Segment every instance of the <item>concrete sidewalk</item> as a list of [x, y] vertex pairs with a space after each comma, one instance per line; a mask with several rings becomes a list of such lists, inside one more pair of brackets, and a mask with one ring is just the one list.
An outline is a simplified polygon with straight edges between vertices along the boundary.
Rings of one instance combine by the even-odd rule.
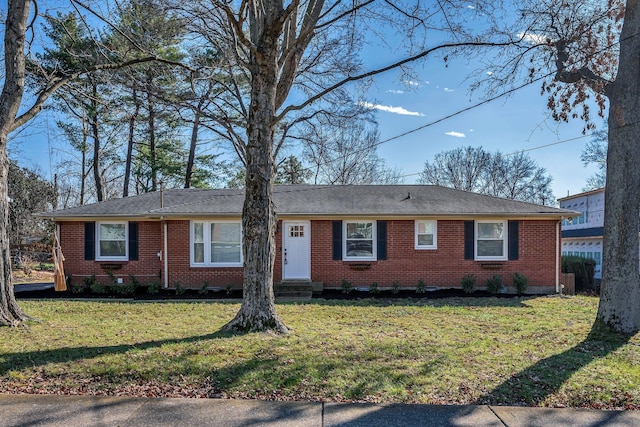
[[488, 406], [385, 405], [302, 402], [276, 402], [249, 400], [102, 397], [37, 395], [0, 395], [0, 425], [7, 427], [46, 426], [76, 427], [103, 426], [155, 426], [314, 426], [470, 426], [631, 426], [640, 426], [640, 411], [598, 411], [583, 409], [560, 409]]

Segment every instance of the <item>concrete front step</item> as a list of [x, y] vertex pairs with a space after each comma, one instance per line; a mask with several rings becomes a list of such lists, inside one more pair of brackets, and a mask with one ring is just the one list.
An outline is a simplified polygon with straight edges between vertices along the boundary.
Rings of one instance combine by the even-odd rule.
[[274, 291], [276, 299], [280, 301], [285, 300], [293, 300], [298, 301], [311, 299], [313, 293], [315, 289], [322, 290], [322, 284], [314, 283], [307, 281], [287, 281], [283, 282], [277, 283], [274, 286]]

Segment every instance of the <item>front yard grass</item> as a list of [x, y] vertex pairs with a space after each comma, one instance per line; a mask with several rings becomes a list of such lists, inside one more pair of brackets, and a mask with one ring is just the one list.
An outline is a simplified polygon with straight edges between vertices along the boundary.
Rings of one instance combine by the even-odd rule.
[[597, 307], [596, 297], [528, 297], [524, 298], [468, 298], [397, 300], [317, 301], [301, 304], [278, 304], [279, 315], [294, 332], [284, 337], [265, 334], [234, 335], [217, 331], [238, 311], [239, 303], [209, 302], [152, 302], [20, 301], [22, 309], [41, 321], [28, 323], [27, 327], [0, 329], [0, 391], [6, 393], [47, 393], [113, 395], [257, 398], [261, 399], [429, 403], [434, 404], [497, 404], [640, 409], [640, 334], [631, 337], [601, 333], [591, 330]]

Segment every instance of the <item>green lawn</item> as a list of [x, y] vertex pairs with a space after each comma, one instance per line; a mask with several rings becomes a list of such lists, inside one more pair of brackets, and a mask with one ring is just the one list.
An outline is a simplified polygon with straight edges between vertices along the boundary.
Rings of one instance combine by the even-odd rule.
[[201, 396], [298, 400], [399, 402], [447, 404], [476, 403], [613, 408], [640, 408], [640, 334], [632, 337], [601, 334], [590, 330], [598, 306], [596, 297], [542, 297], [377, 301], [315, 301], [304, 304], [278, 304], [279, 315], [294, 332], [284, 337], [266, 334], [233, 335], [217, 332], [239, 309], [238, 303], [20, 301], [23, 310], [41, 321], [28, 323], [27, 327], [0, 329], [0, 391], [5, 392], [171, 396]]

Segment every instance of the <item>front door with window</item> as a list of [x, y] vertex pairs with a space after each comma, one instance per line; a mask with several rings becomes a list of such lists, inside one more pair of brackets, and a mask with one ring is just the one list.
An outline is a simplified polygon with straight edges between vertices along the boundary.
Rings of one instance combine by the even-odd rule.
[[283, 247], [282, 251], [283, 267], [283, 280], [292, 280], [297, 279], [306, 280], [310, 280], [310, 222], [306, 221], [283, 221]]

